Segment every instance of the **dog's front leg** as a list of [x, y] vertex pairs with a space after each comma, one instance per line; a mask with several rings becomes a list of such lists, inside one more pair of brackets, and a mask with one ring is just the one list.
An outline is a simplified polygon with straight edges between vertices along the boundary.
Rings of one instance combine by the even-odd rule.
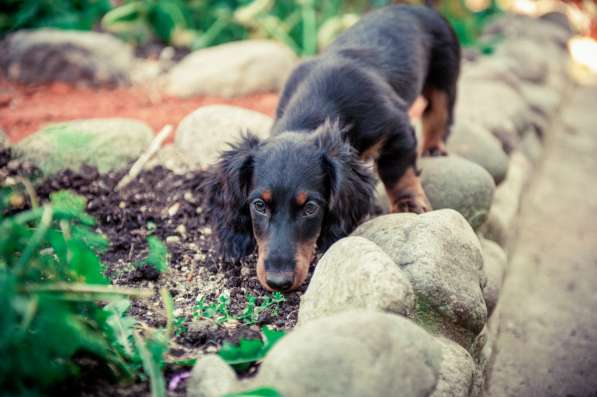
[[387, 137], [377, 159], [376, 163], [379, 175], [386, 188], [390, 203], [390, 212], [406, 212], [423, 213], [431, 210], [431, 206], [422, 187], [419, 174], [416, 168], [417, 150], [416, 138], [413, 134], [395, 133]]

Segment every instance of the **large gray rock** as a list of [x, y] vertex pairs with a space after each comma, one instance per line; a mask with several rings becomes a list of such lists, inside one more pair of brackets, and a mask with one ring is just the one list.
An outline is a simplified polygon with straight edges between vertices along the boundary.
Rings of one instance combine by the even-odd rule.
[[502, 82], [493, 80], [471, 79], [461, 79], [459, 83], [459, 95], [455, 110], [455, 119], [461, 121], [468, 121], [486, 128], [494, 134], [500, 141], [505, 151], [509, 153], [517, 146], [519, 139], [519, 134], [525, 129], [529, 122], [528, 117], [528, 105], [522, 96], [517, 90]]
[[116, 118], [112, 119], [97, 119], [79, 120], [50, 125], [20, 141], [15, 147], [16, 151], [41, 169], [46, 176], [67, 168], [78, 169], [81, 165], [86, 164], [97, 167], [101, 173], [122, 167], [142, 154], [152, 140], [154, 135], [152, 129], [143, 122], [132, 119]]
[[451, 208], [461, 213], [475, 230], [486, 221], [492, 203], [495, 186], [492, 176], [482, 167], [470, 161], [453, 155], [444, 157], [423, 158], [419, 163], [422, 172], [421, 179], [423, 187], [433, 209]]
[[84, 82], [92, 84], [120, 84], [129, 82], [129, 73], [134, 63], [132, 48], [111, 35], [97, 32], [69, 31], [53, 29], [40, 29], [38, 30], [25, 30], [12, 34], [6, 38], [0, 46], [0, 66], [11, 80], [16, 80], [27, 83], [34, 83], [58, 81], [75, 82]]
[[188, 397], [220, 397], [237, 389], [239, 385], [235, 371], [217, 355], [207, 355], [200, 358], [194, 366], [190, 377], [187, 384], [187, 393]]
[[396, 315], [376, 312], [355, 310], [319, 319], [296, 328], [275, 345], [264, 360], [252, 386], [272, 386], [285, 397], [322, 396], [360, 397], [365, 396], [429, 396], [436, 387], [442, 356], [441, 347], [433, 337], [409, 320]]
[[436, 388], [431, 397], [464, 397], [470, 395], [470, 391], [473, 385], [476, 369], [474, 361], [470, 354], [459, 345], [449, 340], [442, 338], [437, 338], [442, 347], [442, 359], [439, 380]]
[[175, 143], [176, 149], [183, 153], [192, 164], [203, 167], [212, 164], [223, 150], [227, 149], [229, 144], [238, 141], [242, 133], [248, 131], [262, 138], [268, 137], [273, 120], [269, 117], [257, 112], [233, 106], [223, 105], [214, 105], [199, 108], [184, 118], [180, 123], [176, 132]]
[[468, 348], [477, 334], [482, 330], [487, 318], [487, 310], [482, 291], [486, 281], [483, 271], [483, 260], [479, 239], [464, 218], [456, 211], [445, 209], [419, 215], [409, 214], [395, 214], [385, 215], [371, 220], [358, 227], [353, 234], [371, 240], [384, 250], [395, 263], [408, 275], [416, 296], [416, 307], [415, 320], [432, 332], [445, 335]]
[[487, 278], [487, 283], [483, 289], [483, 293], [487, 307], [488, 312], [488, 316], [491, 316], [497, 304], [502, 286], [507, 265], [507, 256], [503, 249], [495, 242], [482, 238], [481, 242], [484, 264], [484, 271]]
[[380, 248], [372, 242], [360, 237], [347, 237], [335, 243], [319, 261], [308, 288], [302, 297], [298, 318], [299, 324], [332, 314], [352, 309], [366, 309], [391, 312], [398, 314], [409, 315], [413, 313], [415, 304], [413, 290], [407, 277], [397, 264]]
[[505, 179], [507, 172], [509, 159], [507, 155], [504, 151], [499, 140], [483, 127], [468, 122], [458, 122], [453, 126], [447, 145], [449, 153], [458, 155], [479, 165], [489, 172], [493, 178], [496, 185], [500, 183]]
[[262, 40], [244, 40], [225, 44], [196, 51], [186, 57], [177, 65], [172, 68], [166, 77], [165, 89], [168, 94], [181, 97], [187, 97], [199, 95], [205, 95], [223, 97], [235, 97], [260, 92], [268, 92], [280, 90], [286, 78], [297, 61], [295, 54], [287, 47], [277, 42]]

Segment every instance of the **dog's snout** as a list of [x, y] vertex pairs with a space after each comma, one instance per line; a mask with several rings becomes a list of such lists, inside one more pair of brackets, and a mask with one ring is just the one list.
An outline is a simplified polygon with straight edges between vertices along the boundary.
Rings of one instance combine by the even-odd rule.
[[294, 280], [294, 274], [291, 272], [266, 272], [266, 281], [269, 287], [274, 290], [285, 291], [291, 288], [293, 284]]

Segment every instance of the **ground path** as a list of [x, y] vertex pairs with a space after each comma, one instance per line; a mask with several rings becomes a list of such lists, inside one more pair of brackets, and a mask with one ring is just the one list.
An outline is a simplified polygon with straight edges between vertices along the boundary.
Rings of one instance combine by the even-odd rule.
[[497, 351], [486, 395], [493, 397], [511, 396], [522, 397], [580, 397], [597, 396], [597, 158], [597, 87], [576, 89], [569, 96], [560, 114], [556, 118], [561, 120], [547, 138], [543, 160], [524, 199], [520, 216], [519, 232], [511, 260], [510, 270], [504, 285], [501, 297], [501, 327], [497, 342]]

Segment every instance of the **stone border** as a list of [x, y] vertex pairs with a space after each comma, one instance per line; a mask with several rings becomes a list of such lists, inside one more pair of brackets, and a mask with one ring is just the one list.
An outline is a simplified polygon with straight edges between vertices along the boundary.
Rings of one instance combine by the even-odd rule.
[[[298, 326], [272, 349], [254, 379], [240, 382], [227, 368], [221, 382], [215, 382], [221, 374], [213, 369], [223, 364], [214, 356], [196, 363], [188, 390], [189, 396], [210, 396], [262, 386], [273, 386], [285, 396], [318, 395], [390, 395], [401, 389], [401, 395], [450, 396], [478, 396], [482, 393], [499, 327], [499, 296], [516, 232], [516, 218], [521, 198], [542, 151], [542, 138], [569, 85], [566, 75], [567, 55], [565, 45], [569, 32], [555, 24], [518, 16], [504, 16], [487, 28], [487, 35], [502, 34], [505, 38], [494, 55], [466, 63], [463, 68], [454, 134], [475, 133], [473, 148], [462, 138], [450, 151], [468, 160], [455, 157], [427, 160], [422, 164], [424, 184], [436, 211], [422, 215], [395, 214], [378, 217], [360, 226], [351, 236], [334, 244], [320, 260], [308, 289], [301, 301]], [[391, 359], [396, 355], [404, 358], [415, 371], [406, 371], [404, 361]]]

